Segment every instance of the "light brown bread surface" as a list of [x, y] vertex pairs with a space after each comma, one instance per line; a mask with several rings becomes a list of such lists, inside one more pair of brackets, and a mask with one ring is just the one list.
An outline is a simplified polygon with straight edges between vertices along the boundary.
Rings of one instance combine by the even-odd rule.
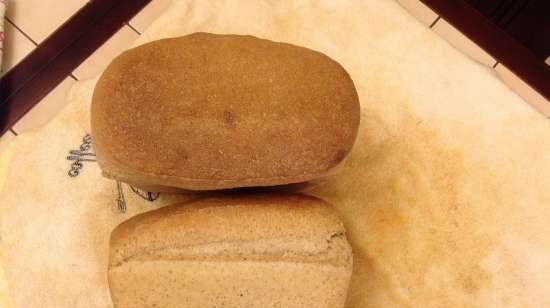
[[91, 124], [97, 158], [104, 175], [143, 187], [157, 186], [158, 191], [164, 186], [196, 190], [256, 186], [266, 186], [302, 182], [324, 175], [347, 155], [354, 143], [359, 123], [359, 104], [355, 87], [347, 72], [337, 62], [322, 54], [302, 47], [245, 36], [198, 33], [182, 37], [159, 40], [128, 50], [114, 60], [101, 76], [94, 90]]
[[342, 223], [328, 204], [316, 198], [301, 195], [285, 194], [263, 195], [225, 196], [203, 199], [190, 203], [170, 206], [134, 217], [117, 227], [111, 235], [111, 248], [109, 264], [109, 285], [115, 308], [137, 308], [162, 307], [166, 308], [221, 307], [303, 307], [336, 308], [344, 306], [352, 269], [352, 256]]

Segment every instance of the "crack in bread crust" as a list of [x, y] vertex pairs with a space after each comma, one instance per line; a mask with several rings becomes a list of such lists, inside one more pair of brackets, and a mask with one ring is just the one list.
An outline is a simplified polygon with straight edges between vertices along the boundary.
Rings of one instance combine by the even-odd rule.
[[[164, 247], [144, 250], [123, 259], [117, 262], [111, 263], [109, 267], [111, 269], [121, 266], [129, 262], [142, 262], [163, 260], [188, 261], [209, 261], [232, 262], [242, 261], [261, 262], [282, 262], [305, 263], [315, 263], [330, 264], [337, 267], [349, 267], [352, 263], [352, 259], [351, 248], [348, 244], [344, 233], [334, 233], [326, 242], [326, 246], [320, 250], [316, 249], [305, 249], [301, 251], [296, 250], [292, 251], [290, 246], [302, 242], [301, 245], [313, 240], [309, 238], [297, 239], [278, 239], [265, 241], [259, 245], [258, 241], [238, 242], [224, 242], [212, 243], [182, 247]], [[277, 247], [274, 242], [280, 242], [290, 242], [289, 247]]]

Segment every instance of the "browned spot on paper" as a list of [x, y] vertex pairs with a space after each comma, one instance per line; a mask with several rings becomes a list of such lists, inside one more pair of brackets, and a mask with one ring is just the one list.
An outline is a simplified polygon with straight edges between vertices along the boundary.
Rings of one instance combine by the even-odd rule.
[[459, 287], [463, 289], [466, 293], [470, 294], [474, 294], [480, 290], [483, 286], [489, 282], [490, 278], [488, 274], [479, 268], [478, 270], [473, 273], [464, 273], [463, 277], [459, 277]]
[[364, 115], [355, 147], [337, 175], [306, 190], [325, 199], [337, 207], [345, 222], [348, 237], [354, 249], [354, 273], [347, 307], [380, 307], [384, 306], [405, 307], [465, 307], [470, 304], [471, 296], [491, 284], [491, 276], [481, 267], [481, 262], [489, 252], [497, 236], [488, 234], [489, 230], [479, 223], [479, 217], [493, 217], [491, 206], [482, 206], [468, 202], [460, 189], [466, 179], [465, 152], [446, 146], [437, 131], [431, 130], [427, 121], [417, 125], [420, 119], [404, 111], [398, 121], [390, 124], [372, 114]]

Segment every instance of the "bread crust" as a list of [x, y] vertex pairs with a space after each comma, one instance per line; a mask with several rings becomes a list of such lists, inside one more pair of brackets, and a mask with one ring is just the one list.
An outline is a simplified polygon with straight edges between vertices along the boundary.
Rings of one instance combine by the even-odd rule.
[[302, 47], [245, 36], [197, 33], [183, 37], [159, 40], [128, 50], [115, 59], [101, 76], [94, 90], [91, 123], [98, 163], [106, 176], [139, 186], [175, 187], [194, 190], [202, 190], [254, 186], [268, 186], [302, 182], [322, 176], [344, 159], [349, 152], [356, 137], [360, 117], [358, 97], [351, 78], [339, 64], [325, 55]]
[[344, 305], [352, 270], [352, 257], [351, 248], [346, 239], [343, 225], [330, 205], [317, 198], [294, 194], [253, 194], [205, 198], [184, 204], [178, 204], [136, 216], [120, 225], [112, 232], [109, 268], [109, 284], [115, 308], [178, 307], [301, 307], [338, 308]]
[[[157, 252], [164, 250], [199, 248], [212, 244], [229, 243], [238, 249], [224, 249], [227, 254], [213, 253], [219, 257], [243, 257], [273, 253], [271, 245], [280, 245], [285, 251], [274, 249], [288, 255], [304, 256], [302, 261], [306, 261], [316, 253], [323, 253], [335, 238], [345, 238], [344, 226], [330, 205], [317, 198], [299, 194], [285, 193], [265, 194], [225, 195], [214, 197], [202, 198], [189, 203], [177, 204], [139, 215], [123, 223], [113, 230], [110, 243], [110, 266], [115, 266], [125, 261], [141, 256], [155, 254], [162, 258]], [[342, 258], [337, 263], [346, 265], [350, 262], [348, 250], [334, 258]], [[202, 251], [195, 249], [199, 255]], [[270, 244], [263, 246], [263, 242]]]

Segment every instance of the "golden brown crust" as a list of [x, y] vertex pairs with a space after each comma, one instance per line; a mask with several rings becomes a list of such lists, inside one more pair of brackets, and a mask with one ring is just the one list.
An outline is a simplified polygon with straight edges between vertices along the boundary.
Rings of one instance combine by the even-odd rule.
[[[312, 259], [342, 264], [351, 262], [349, 251], [340, 248], [341, 240], [345, 241], [343, 225], [330, 205], [319, 199], [303, 195], [282, 193], [271, 194], [231, 195], [199, 199], [190, 203], [178, 204], [139, 215], [121, 224], [112, 232], [111, 243], [110, 266], [116, 266], [129, 259], [155, 257], [169, 259], [180, 256], [205, 258], [213, 255], [219, 260], [234, 258], [244, 254], [255, 258], [274, 259], [286, 255], [298, 260], [306, 261], [315, 254], [319, 254], [320, 258]], [[326, 255], [326, 251], [332, 243], [338, 252]]]
[[106, 176], [138, 184], [180, 187], [187, 189], [216, 189], [249, 186], [268, 186], [306, 181], [323, 175], [342, 160], [350, 150], [355, 139], [359, 123], [359, 103], [353, 83], [345, 70], [337, 63], [325, 55], [301, 47], [245, 36], [197, 33], [188, 36], [157, 41], [127, 51], [113, 61], [102, 75], [95, 88], [92, 106], [92, 133], [99, 163]]

